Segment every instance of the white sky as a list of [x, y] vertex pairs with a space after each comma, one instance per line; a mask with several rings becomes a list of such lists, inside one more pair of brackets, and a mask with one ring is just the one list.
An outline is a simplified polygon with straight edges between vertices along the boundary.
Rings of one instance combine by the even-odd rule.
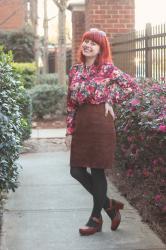
[[140, 29], [144, 28], [146, 23], [150, 22], [153, 25], [157, 24], [166, 23], [166, 0], [135, 0], [136, 14], [136, 29]]
[[[142, 29], [144, 28], [146, 23], [150, 22], [153, 25], [162, 23], [166, 23], [166, 0], [135, 0], [136, 14], [136, 19], [135, 17], [136, 23], [136, 29]], [[49, 36], [50, 40], [55, 41], [57, 37], [57, 18], [58, 20], [57, 14], [58, 14], [56, 5], [53, 2], [53, 0], [48, 0], [48, 18], [50, 18], [54, 16], [56, 16], [57, 17], [49, 21]], [[39, 8], [39, 23], [40, 27], [39, 30], [39, 34], [42, 35], [43, 33], [43, 29], [42, 24], [43, 26], [43, 19], [42, 21], [43, 15], [43, 0], [38, 0]], [[71, 12], [67, 10], [67, 16], [68, 20], [67, 23], [70, 24], [70, 16]]]

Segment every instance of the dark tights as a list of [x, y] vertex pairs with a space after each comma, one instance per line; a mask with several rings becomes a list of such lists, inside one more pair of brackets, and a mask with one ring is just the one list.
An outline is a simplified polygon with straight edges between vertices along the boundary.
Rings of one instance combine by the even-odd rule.
[[91, 174], [87, 172], [87, 170], [86, 168], [76, 167], [71, 167], [70, 174], [71, 172], [71, 176], [81, 183], [86, 190], [91, 194], [93, 195], [93, 202], [94, 204], [91, 216], [97, 217], [98, 219], [101, 215], [101, 212], [102, 208], [107, 209], [109, 206], [109, 198], [106, 196], [107, 192], [107, 181], [105, 175], [104, 169], [101, 169], [91, 168]]

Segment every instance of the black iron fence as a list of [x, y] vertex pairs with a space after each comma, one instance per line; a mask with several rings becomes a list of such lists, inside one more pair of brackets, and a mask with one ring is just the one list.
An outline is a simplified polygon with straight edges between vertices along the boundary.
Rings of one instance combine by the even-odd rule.
[[166, 24], [163, 24], [155, 26], [151, 26], [151, 24], [147, 24], [145, 30], [137, 31], [119, 36], [115, 37], [112, 42], [112, 46], [113, 58], [114, 64], [126, 72], [137, 77], [148, 77], [153, 78], [158, 80], [166, 77]]

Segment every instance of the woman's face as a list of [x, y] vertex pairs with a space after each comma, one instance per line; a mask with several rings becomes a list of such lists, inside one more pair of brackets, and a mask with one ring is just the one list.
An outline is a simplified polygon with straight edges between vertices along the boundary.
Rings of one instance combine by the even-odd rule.
[[85, 39], [82, 44], [81, 48], [82, 50], [82, 54], [86, 57], [96, 58], [100, 51], [100, 46], [98, 44], [91, 40]]

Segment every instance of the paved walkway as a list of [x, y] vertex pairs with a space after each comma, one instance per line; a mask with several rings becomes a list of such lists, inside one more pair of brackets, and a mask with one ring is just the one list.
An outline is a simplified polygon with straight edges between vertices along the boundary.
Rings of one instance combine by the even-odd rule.
[[67, 129], [62, 128], [62, 129], [60, 128], [58, 129], [32, 129], [31, 139], [32, 138], [34, 139], [37, 138], [35, 139], [40, 138], [44, 138], [42, 139], [49, 138], [63, 138], [65, 136], [66, 130]]
[[92, 198], [75, 180], [70, 177], [69, 172], [69, 152], [60, 151], [60, 152], [37, 153], [21, 155], [19, 161], [23, 168], [20, 175], [20, 185], [16, 192], [9, 194], [9, 198], [6, 204], [3, 221], [3, 229], [0, 246], [0, 250], [161, 250], [166, 249], [166, 247], [156, 235], [151, 231], [147, 225], [141, 222], [141, 218], [138, 214], [119, 193], [113, 185], [109, 183], [109, 194], [116, 199], [122, 200], [125, 204], [125, 208], [122, 212], [122, 221], [118, 230], [113, 233], [110, 229], [110, 221], [103, 211], [104, 224], [102, 233], [98, 233], [92, 236], [86, 237], [80, 236], [77, 229], [86, 222], [91, 211], [92, 203]]

